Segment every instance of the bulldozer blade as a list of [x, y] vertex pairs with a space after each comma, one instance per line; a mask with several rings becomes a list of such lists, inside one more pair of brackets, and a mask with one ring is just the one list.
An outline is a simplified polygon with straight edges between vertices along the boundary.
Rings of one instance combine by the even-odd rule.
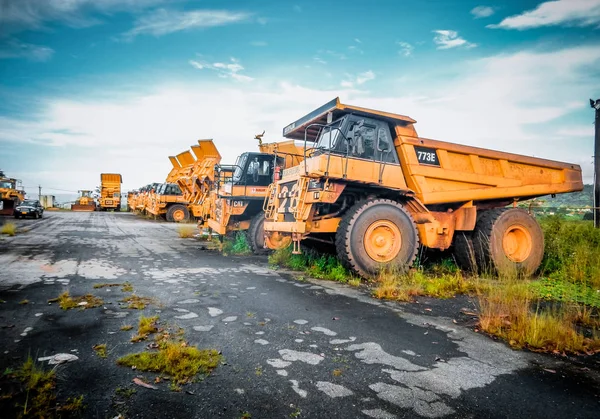
[[84, 205], [74, 204], [71, 206], [71, 210], [75, 212], [92, 212], [96, 210], [96, 206], [94, 205]]

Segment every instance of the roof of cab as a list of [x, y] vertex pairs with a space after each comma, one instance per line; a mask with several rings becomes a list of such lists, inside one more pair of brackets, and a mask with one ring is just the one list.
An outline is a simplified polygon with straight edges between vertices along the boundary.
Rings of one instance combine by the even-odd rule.
[[[299, 140], [305, 140], [305, 130], [307, 141], [316, 141], [321, 126], [327, 124], [328, 114], [332, 113], [332, 122], [348, 114], [363, 116], [386, 121], [394, 125], [400, 124], [405, 125], [416, 123], [416, 120], [406, 116], [375, 110], [348, 105], [342, 104], [338, 97], [320, 107], [296, 121], [286, 126], [283, 130], [283, 137]], [[317, 123], [318, 126], [312, 125]]]

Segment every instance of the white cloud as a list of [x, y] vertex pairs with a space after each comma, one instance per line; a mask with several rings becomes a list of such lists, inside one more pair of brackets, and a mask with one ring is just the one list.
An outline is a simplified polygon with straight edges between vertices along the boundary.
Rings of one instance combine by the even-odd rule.
[[345, 88], [352, 88], [358, 85], [361, 85], [371, 80], [375, 79], [375, 74], [372, 70], [365, 71], [367, 72], [360, 73], [354, 76], [346, 73], [346, 79], [341, 81], [340, 85]]
[[474, 8], [469, 12], [476, 18], [476, 19], [489, 17], [493, 15], [495, 13], [495, 9], [493, 7], [485, 6], [478, 6]]
[[360, 39], [356, 38], [353, 40], [357, 43], [361, 44], [362, 42]]
[[[600, 87], [590, 70], [600, 65], [600, 46], [583, 46], [550, 52], [524, 51], [458, 63], [441, 71], [444, 76], [454, 72], [451, 84], [437, 72], [425, 74], [421, 68], [400, 90], [391, 83], [381, 92], [352, 89], [359, 76], [346, 79], [351, 84], [338, 89], [326, 89], [258, 79], [251, 83], [227, 83], [217, 80], [154, 84], [150, 91], [146, 85], [137, 93], [126, 93], [118, 87], [97, 86], [103, 97], [86, 90], [78, 98], [40, 97], [43, 109], [25, 120], [0, 116], [0, 167], [16, 177], [27, 179], [33, 183], [73, 190], [98, 185], [98, 173], [115, 171], [123, 174], [125, 190], [163, 179], [171, 168], [167, 157], [185, 150], [199, 138], [214, 138], [225, 163], [232, 163], [239, 152], [257, 149], [252, 135], [266, 130], [265, 141], [280, 141], [282, 128], [337, 96], [345, 103], [408, 115], [418, 120], [416, 127], [422, 137], [431, 138], [581, 164], [584, 170], [584, 179], [589, 183], [592, 178], [593, 113], [587, 101], [588, 95], [600, 97]], [[5, 152], [18, 143], [22, 157], [24, 143], [32, 145], [28, 158], [12, 165]], [[62, 172], [39, 168], [40, 160], [54, 167], [69, 167]], [[48, 153], [48, 146], [62, 147], [60, 153]], [[235, 62], [229, 62], [215, 68], [231, 65], [236, 69]], [[369, 72], [365, 72], [361, 79], [369, 78]]]
[[139, 35], [147, 34], [156, 36], [160, 36], [176, 32], [197, 28], [208, 28], [243, 22], [248, 20], [251, 16], [248, 12], [235, 12], [223, 10], [204, 10], [176, 11], [164, 9], [158, 9], [148, 14], [142, 16], [137, 19], [132, 29], [123, 34], [124, 39], [131, 39]]
[[574, 26], [583, 27], [596, 25], [600, 25], [600, 0], [557, 0], [553, 1], [547, 1], [540, 4], [533, 10], [526, 11], [521, 14], [508, 17], [502, 20], [499, 24], [493, 25], [488, 25], [489, 28], [514, 29], [520, 30], [548, 26]]
[[101, 23], [97, 16], [92, 16], [97, 13], [105, 14], [122, 11], [135, 12], [164, 2], [164, 0], [42, 0], [20, 0], [16, 1], [4, 0], [0, 4], [0, 24], [3, 28], [3, 33], [12, 33], [27, 29], [43, 29], [46, 23], [59, 21], [73, 27], [86, 27]]
[[434, 44], [438, 45], [437, 49], [448, 49], [455, 48], [459, 47], [472, 48], [477, 46], [477, 44], [471, 43], [460, 37], [456, 31], [450, 30], [436, 30], [432, 32], [437, 34], [434, 38]]
[[397, 43], [400, 47], [400, 49], [399, 54], [404, 56], [407, 57], [411, 56], [414, 49], [414, 48], [410, 43], [404, 42], [399, 42]]
[[239, 73], [244, 70], [244, 68], [237, 59], [232, 57], [229, 63], [219, 63], [221, 62], [212, 63], [202, 62], [194, 60], [189, 61], [190, 65], [191, 65], [197, 69], [202, 70], [206, 69], [218, 72], [219, 77], [226, 78], [231, 78], [237, 81], [244, 82], [248, 82], [254, 80], [253, 78]]
[[54, 50], [49, 47], [25, 43], [13, 38], [9, 38], [8, 40], [0, 44], [0, 59], [13, 58], [25, 58], [30, 60], [43, 62], [48, 60], [54, 55]]

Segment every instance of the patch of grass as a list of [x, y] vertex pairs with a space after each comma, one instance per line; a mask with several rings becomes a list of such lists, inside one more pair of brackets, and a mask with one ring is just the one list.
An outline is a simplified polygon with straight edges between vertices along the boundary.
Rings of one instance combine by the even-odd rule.
[[360, 282], [360, 279], [355, 277], [345, 268], [341, 264], [337, 258], [331, 255], [321, 254], [311, 250], [304, 250], [302, 254], [298, 255], [292, 254], [292, 250], [290, 247], [278, 250], [269, 255], [269, 265], [284, 267], [297, 271], [305, 272], [308, 275], [315, 278], [330, 280], [346, 283], [352, 280]]
[[131, 338], [131, 342], [136, 343], [147, 339], [149, 335], [158, 332], [157, 323], [160, 317], [156, 316], [149, 317], [141, 316], [138, 325], [138, 331], [136, 335]]
[[116, 287], [124, 285], [120, 283], [102, 283], [100, 284], [95, 284], [94, 283], [93, 288], [96, 289], [111, 287]]
[[579, 303], [586, 306], [600, 308], [600, 292], [596, 289], [592, 288], [587, 281], [583, 283], [577, 282], [573, 282], [562, 279], [546, 278], [541, 278], [538, 280], [531, 282], [530, 286], [536, 297], [544, 300], [555, 301], [559, 301], [569, 303]]
[[338, 377], [342, 375], [343, 371], [340, 369], [334, 369], [332, 373], [334, 375], [332, 376]]
[[92, 347], [92, 348], [100, 358], [106, 358], [107, 356], [107, 345], [105, 344], [98, 344]]
[[377, 298], [384, 299], [389, 299], [401, 301], [412, 301], [417, 296], [429, 296], [439, 298], [451, 298], [458, 294], [463, 294], [475, 291], [477, 284], [473, 280], [466, 277], [459, 271], [452, 273], [433, 273], [415, 269], [405, 273], [389, 270], [380, 272], [376, 281], [377, 285], [372, 294]]
[[181, 392], [182, 389], [181, 386], [176, 383], [177, 382], [172, 381], [169, 385], [169, 389], [174, 392]]
[[61, 309], [66, 310], [78, 308], [84, 309], [94, 308], [103, 305], [103, 300], [90, 294], [79, 296], [71, 297], [69, 292], [65, 292], [58, 297], [54, 299], [48, 300], [49, 303], [58, 302]]
[[196, 234], [198, 230], [196, 226], [188, 224], [183, 224], [185, 225], [179, 225], [177, 229], [178, 235], [181, 238], [192, 238]]
[[117, 387], [115, 390], [115, 395], [127, 399], [132, 397], [137, 392], [136, 389], [130, 388], [125, 388]]
[[26, 361], [18, 368], [5, 371], [1, 379], [0, 390], [0, 407], [2, 411], [3, 417], [30, 418], [65, 418], [80, 417], [85, 407], [83, 403], [83, 396], [69, 398], [63, 403], [57, 403], [56, 390], [56, 374], [54, 370], [45, 370], [40, 366], [36, 364], [32, 357], [28, 357]]
[[222, 246], [222, 253], [225, 255], [247, 255], [252, 253], [251, 247], [250, 247], [246, 233], [242, 231], [239, 231], [235, 233], [233, 240], [226, 238], [225, 239]]
[[535, 351], [562, 353], [585, 353], [589, 354], [600, 352], [600, 336], [594, 330], [588, 338], [578, 331], [575, 325], [575, 319], [570, 311], [563, 306], [554, 305], [542, 306], [537, 302], [529, 285], [525, 280], [518, 282], [506, 282], [492, 288], [479, 297], [480, 309], [479, 325], [482, 330], [502, 338], [515, 348], [525, 348]]
[[134, 367], [138, 370], [143, 371], [149, 371], [167, 375], [171, 377], [174, 383], [178, 384], [184, 384], [191, 381], [197, 374], [202, 373], [207, 374], [217, 367], [221, 359], [221, 355], [215, 350], [201, 350], [194, 346], [189, 346], [183, 342], [166, 341], [161, 344], [159, 350], [151, 352], [147, 351], [124, 356], [116, 362], [120, 365], [130, 367]]
[[15, 236], [17, 229], [16, 225], [13, 223], [5, 223], [0, 230], [0, 234], [5, 234], [9, 236]]
[[258, 376], [262, 376], [263, 374], [263, 370], [261, 366], [259, 366], [255, 368], [255, 375]]
[[24, 305], [29, 304], [29, 300], [27, 299], [25, 299], [19, 302], [20, 305]]
[[356, 287], [360, 286], [361, 282], [362, 281], [358, 278], [352, 278], [348, 280], [348, 284], [354, 287]]
[[122, 287], [121, 290], [123, 292], [133, 292], [133, 287], [131, 283], [127, 282], [125, 282]]
[[128, 331], [134, 328], [133, 327], [132, 325], [124, 325], [120, 327], [120, 330], [123, 331]]
[[128, 304], [126, 308], [131, 309], [135, 309], [140, 310], [144, 309], [147, 305], [152, 304], [156, 301], [151, 298], [147, 297], [143, 297], [135, 295], [130, 296], [125, 298], [119, 301], [123, 302]]

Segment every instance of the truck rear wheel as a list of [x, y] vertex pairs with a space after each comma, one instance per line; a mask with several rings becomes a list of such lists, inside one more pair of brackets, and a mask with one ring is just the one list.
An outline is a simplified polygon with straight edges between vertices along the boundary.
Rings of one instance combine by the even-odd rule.
[[167, 221], [172, 222], [185, 222], [189, 221], [190, 216], [189, 211], [185, 206], [180, 204], [176, 204], [169, 207], [167, 211], [166, 216]]
[[477, 223], [473, 242], [478, 264], [480, 269], [493, 269], [501, 276], [523, 275], [528, 276], [533, 274], [540, 266], [544, 252], [544, 239], [542, 230], [537, 221], [524, 210], [515, 208], [501, 208], [485, 211]]
[[360, 201], [347, 211], [339, 225], [336, 236], [336, 248], [338, 256], [344, 265], [363, 277], [372, 277], [382, 267], [387, 266], [399, 269], [403, 271], [409, 268], [415, 260], [419, 245], [419, 238], [415, 223], [411, 215], [400, 203], [387, 199], [377, 199], [369, 201]]
[[266, 251], [265, 247], [264, 226], [264, 212], [262, 211], [253, 217], [251, 221], [250, 226], [247, 232], [248, 239], [251, 249], [254, 254], [264, 254]]

